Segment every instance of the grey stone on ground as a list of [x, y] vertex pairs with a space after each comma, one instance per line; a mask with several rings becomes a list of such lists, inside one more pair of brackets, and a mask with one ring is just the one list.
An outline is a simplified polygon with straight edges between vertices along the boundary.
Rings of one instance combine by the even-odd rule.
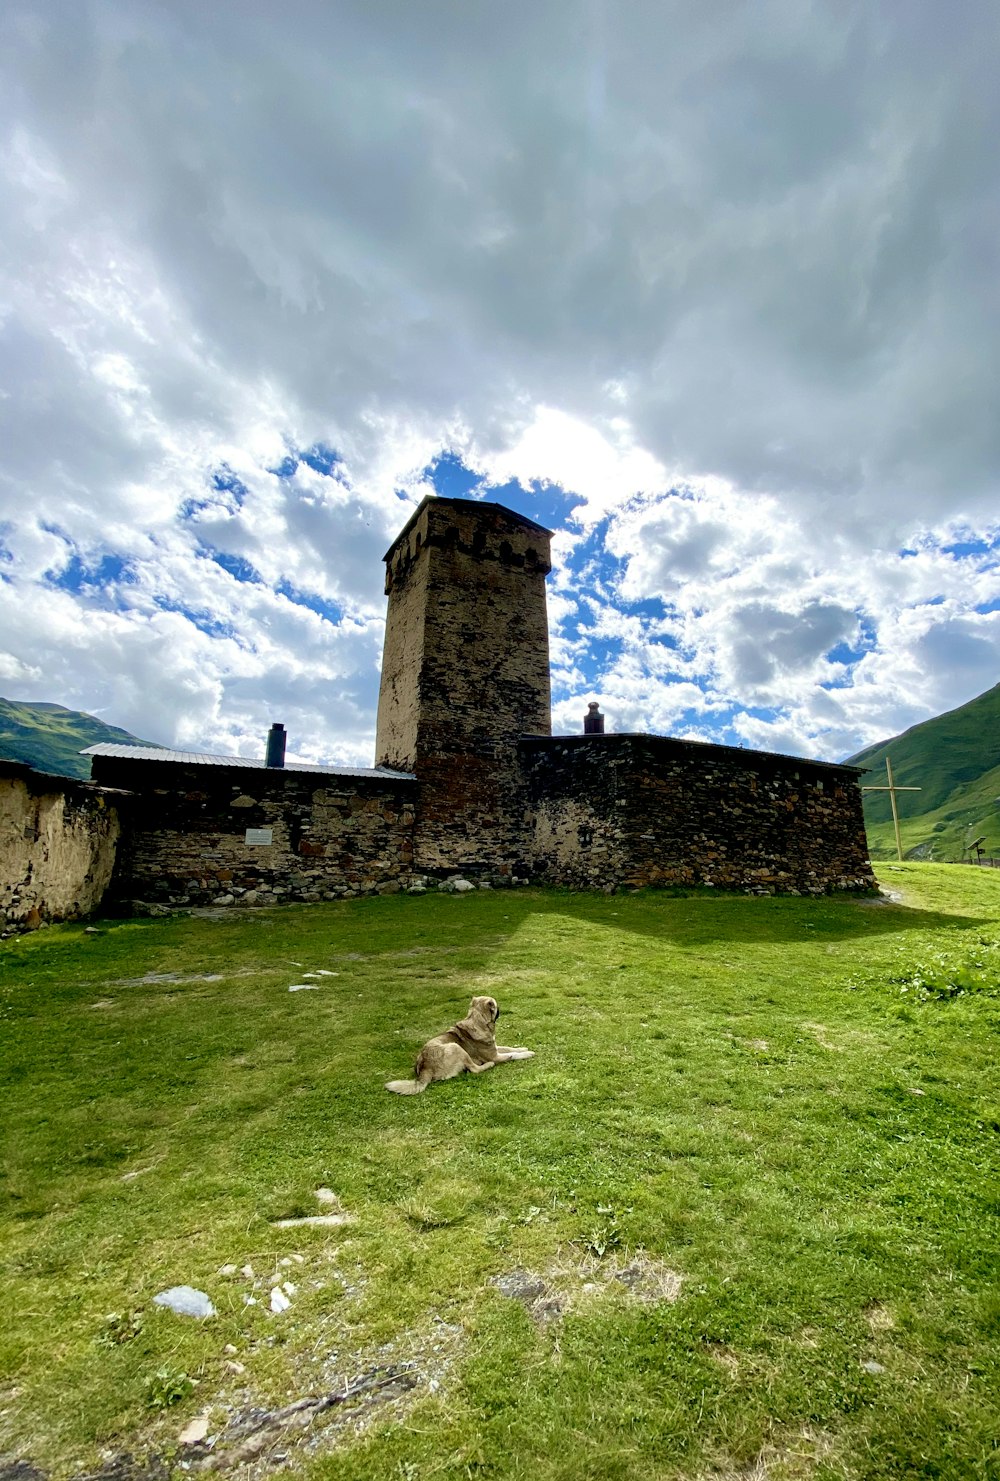
[[164, 1458], [155, 1454], [139, 1459], [128, 1453], [121, 1453], [110, 1457], [105, 1465], [98, 1471], [75, 1477], [73, 1481], [168, 1481], [169, 1468]]
[[206, 1293], [186, 1285], [169, 1288], [153, 1297], [154, 1304], [167, 1308], [176, 1314], [200, 1318], [215, 1316], [216, 1309]]
[[272, 1221], [272, 1228], [288, 1228], [308, 1226], [319, 1227], [337, 1227], [354, 1221], [354, 1216], [347, 1213], [326, 1214], [292, 1217]]
[[0, 1481], [46, 1481], [46, 1473], [35, 1466], [27, 1460], [0, 1456]]
[[508, 1273], [491, 1278], [491, 1284], [507, 1298], [516, 1300], [529, 1308], [545, 1293], [547, 1288], [543, 1279], [539, 1276], [523, 1269], [519, 1268]]

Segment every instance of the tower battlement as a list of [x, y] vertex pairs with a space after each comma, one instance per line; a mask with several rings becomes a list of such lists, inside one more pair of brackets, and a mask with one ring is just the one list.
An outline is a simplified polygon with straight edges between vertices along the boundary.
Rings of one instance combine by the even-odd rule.
[[450, 552], [483, 562], [495, 561], [504, 566], [544, 576], [552, 569], [549, 551], [551, 532], [536, 523], [497, 504], [429, 496], [418, 508], [385, 555], [385, 590], [387, 594], [406, 579], [422, 551], [432, 548]]

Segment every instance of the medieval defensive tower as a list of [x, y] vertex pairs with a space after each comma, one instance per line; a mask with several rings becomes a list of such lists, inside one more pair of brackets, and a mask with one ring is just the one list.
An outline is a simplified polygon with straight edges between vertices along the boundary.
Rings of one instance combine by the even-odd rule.
[[129, 796], [117, 887], [126, 899], [225, 905], [325, 899], [422, 887], [421, 876], [468, 875], [470, 882], [493, 886], [518, 880], [603, 890], [705, 884], [752, 893], [809, 895], [872, 888], [858, 767], [647, 734], [606, 732], [598, 704], [591, 702], [582, 734], [551, 736], [545, 578], [550, 568], [550, 532], [501, 505], [431, 497], [420, 505], [385, 556], [388, 608], [374, 769], [284, 762], [284, 727], [273, 725], [265, 759], [186, 753], [146, 746], [91, 746], [94, 779]]
[[525, 850], [525, 791], [518, 753], [519, 736], [550, 734], [550, 691], [545, 578], [550, 569], [550, 531], [495, 503], [431, 497], [421, 504], [385, 556], [388, 609], [377, 724], [376, 763], [416, 773], [420, 789], [414, 868], [473, 867], [515, 869]]

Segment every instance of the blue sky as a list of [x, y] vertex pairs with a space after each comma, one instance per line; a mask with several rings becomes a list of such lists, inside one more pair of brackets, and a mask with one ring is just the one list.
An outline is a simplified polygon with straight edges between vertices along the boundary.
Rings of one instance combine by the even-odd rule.
[[417, 502], [430, 492], [502, 501], [555, 531], [550, 616], [555, 727], [576, 731], [590, 698], [600, 699], [610, 725], [836, 758], [971, 698], [1000, 679], [1000, 309], [997, 254], [998, 25], [986, 9], [724, 0], [717, 6], [572, 5], [298, 4], [284, 11], [116, 0], [65, 8], [25, 0], [0, 21], [0, 694], [69, 704], [164, 744], [259, 754], [271, 720], [285, 722], [294, 758], [371, 762], [384, 604], [380, 555]]

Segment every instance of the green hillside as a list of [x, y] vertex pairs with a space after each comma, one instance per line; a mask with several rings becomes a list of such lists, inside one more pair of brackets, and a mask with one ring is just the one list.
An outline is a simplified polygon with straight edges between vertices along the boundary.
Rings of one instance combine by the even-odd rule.
[[33, 703], [10, 701], [0, 698], [0, 757], [21, 761], [41, 771], [85, 779], [90, 777], [90, 760], [78, 754], [82, 749], [98, 743], [146, 744], [125, 730], [108, 725], [91, 715], [46, 702]]
[[[884, 785], [886, 780], [885, 759], [890, 756], [896, 785], [920, 787], [920, 792], [901, 793], [897, 799], [903, 848], [908, 856], [948, 861], [962, 859], [965, 845], [983, 836], [985, 853], [1000, 857], [1000, 684], [957, 709], [917, 725], [897, 737], [868, 748], [849, 759], [851, 764], [867, 767], [871, 773], [863, 784]], [[895, 849], [889, 796], [886, 792], [866, 793], [865, 815], [872, 858], [894, 857]]]

